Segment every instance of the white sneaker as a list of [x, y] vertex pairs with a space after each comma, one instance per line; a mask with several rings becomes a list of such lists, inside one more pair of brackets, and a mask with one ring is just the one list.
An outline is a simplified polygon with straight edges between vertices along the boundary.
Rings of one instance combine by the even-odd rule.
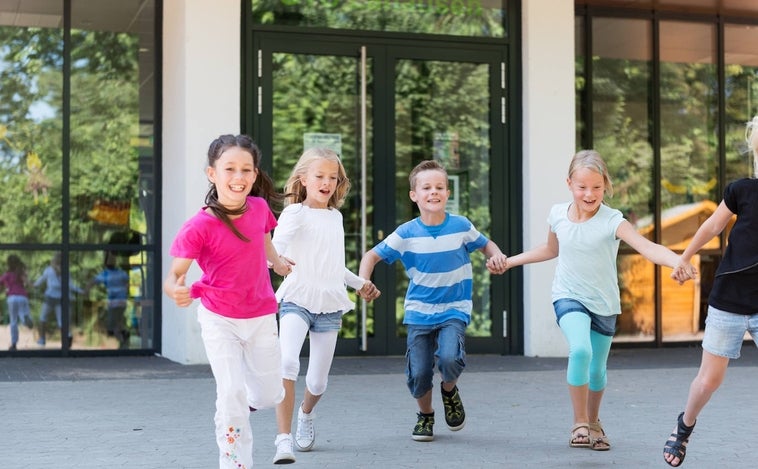
[[293, 451], [293, 445], [292, 434], [277, 434], [275, 441], [276, 453], [273, 459], [273, 464], [287, 464], [294, 463], [296, 460]]
[[295, 445], [298, 450], [303, 452], [310, 451], [314, 444], [315, 440], [315, 430], [313, 424], [313, 411], [309, 414], [305, 413], [300, 405], [298, 412], [297, 429], [295, 439]]

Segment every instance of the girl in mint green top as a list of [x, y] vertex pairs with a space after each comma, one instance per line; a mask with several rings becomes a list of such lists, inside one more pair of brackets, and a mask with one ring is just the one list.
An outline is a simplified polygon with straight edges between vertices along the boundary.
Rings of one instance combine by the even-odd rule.
[[[621, 312], [616, 270], [616, 259], [620, 240], [624, 241], [650, 261], [671, 267], [677, 265], [679, 258], [674, 252], [643, 237], [619, 212], [604, 205], [604, 195], [612, 196], [612, 185], [605, 163], [599, 154], [592, 150], [582, 150], [574, 156], [569, 167], [567, 185], [573, 201], [554, 206], [550, 212], [547, 242], [521, 254], [508, 258], [507, 268], [559, 258], [552, 289], [552, 298], [558, 324], [569, 344], [567, 379], [574, 417], [569, 443], [571, 447], [588, 447], [594, 450], [609, 450], [610, 443], [600, 423], [599, 410], [607, 380], [606, 367], [617, 316]], [[687, 275], [695, 276], [694, 268]]]

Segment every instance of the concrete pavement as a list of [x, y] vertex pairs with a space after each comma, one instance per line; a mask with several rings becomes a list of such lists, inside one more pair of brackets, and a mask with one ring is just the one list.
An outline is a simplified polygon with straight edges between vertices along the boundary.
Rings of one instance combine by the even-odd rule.
[[[699, 347], [668, 349], [615, 349], [609, 361], [609, 380], [601, 417], [612, 444], [611, 451], [601, 452], [567, 447], [572, 417], [565, 384], [565, 359], [470, 355], [459, 386], [467, 414], [466, 428], [454, 433], [446, 429], [439, 393], [433, 394], [437, 418], [434, 442], [418, 443], [409, 438], [415, 419], [415, 403], [405, 387], [402, 357], [336, 358], [327, 392], [316, 410], [316, 445], [310, 453], [297, 453], [294, 468], [498, 468], [663, 468], [662, 447], [684, 405], [687, 391], [699, 363]], [[1, 358], [0, 368], [0, 469], [34, 468], [77, 469], [125, 468], [144, 469], [170, 468], [211, 469], [217, 466], [217, 452], [213, 435], [214, 381], [207, 365], [180, 365], [160, 357], [100, 357], [96, 358]], [[753, 345], [745, 345], [742, 358], [732, 362], [724, 384], [701, 415], [683, 467], [691, 469], [743, 465], [752, 460], [752, 425], [758, 418], [758, 407], [752, 398], [758, 385], [758, 352]], [[255, 437], [254, 459], [256, 467], [273, 467], [275, 420], [273, 410], [261, 410], [251, 415]], [[297, 382], [298, 399], [303, 395], [303, 378]]]

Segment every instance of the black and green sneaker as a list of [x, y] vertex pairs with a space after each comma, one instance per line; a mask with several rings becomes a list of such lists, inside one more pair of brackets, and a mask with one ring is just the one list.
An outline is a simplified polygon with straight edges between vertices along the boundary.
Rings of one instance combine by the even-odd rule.
[[419, 412], [417, 414], [418, 420], [413, 430], [412, 437], [415, 441], [433, 441], [433, 437], [434, 413], [426, 414]]
[[457, 431], [462, 429], [465, 424], [465, 411], [456, 385], [450, 392], [445, 391], [441, 383], [441, 393], [444, 406], [446, 424], [451, 431]]

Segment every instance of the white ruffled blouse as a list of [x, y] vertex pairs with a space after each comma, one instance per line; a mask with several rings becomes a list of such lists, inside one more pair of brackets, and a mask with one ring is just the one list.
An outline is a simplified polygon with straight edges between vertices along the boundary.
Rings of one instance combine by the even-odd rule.
[[282, 211], [273, 235], [273, 243], [278, 253], [293, 260], [295, 264], [276, 292], [276, 300], [294, 303], [315, 314], [340, 311], [344, 313], [355, 308], [355, 303], [347, 296], [346, 285], [358, 291], [365, 284], [365, 280], [350, 272], [345, 266], [344, 232], [341, 212], [337, 209], [314, 209], [298, 203], [289, 205]]

